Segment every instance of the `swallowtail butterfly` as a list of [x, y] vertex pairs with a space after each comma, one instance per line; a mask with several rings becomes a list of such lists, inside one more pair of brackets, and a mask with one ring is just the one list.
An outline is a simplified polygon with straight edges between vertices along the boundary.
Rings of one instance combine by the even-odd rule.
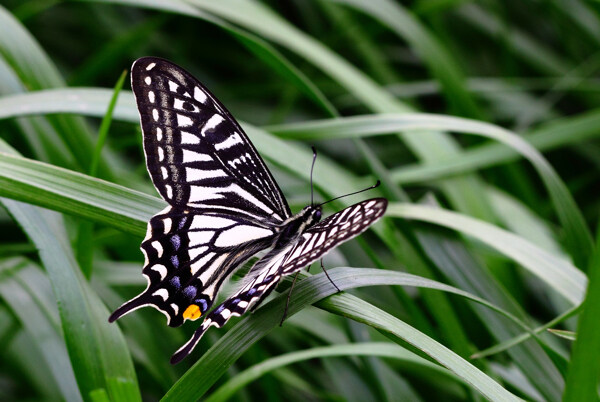
[[[109, 318], [110, 323], [139, 307], [150, 306], [156, 308], [166, 316], [168, 325], [178, 327], [185, 321], [206, 317], [191, 339], [172, 356], [171, 363], [177, 363], [191, 352], [209, 326], [221, 327], [233, 316], [240, 316], [264, 300], [283, 276], [298, 272], [338, 245], [360, 234], [384, 214], [388, 200], [377, 198], [355, 204], [321, 221], [321, 206], [309, 205], [293, 216], [279, 187], [242, 128], [219, 101], [189, 73], [171, 62], [153, 57], [145, 57], [134, 62], [131, 73], [132, 87], [140, 115], [147, 168], [154, 185], [169, 206], [151, 218], [141, 248], [146, 260], [142, 272], [148, 281], [148, 287], [141, 294], [119, 307]], [[261, 250], [269, 250], [249, 271], [237, 291], [220, 305], [209, 312], [222, 285], [243, 262]]]

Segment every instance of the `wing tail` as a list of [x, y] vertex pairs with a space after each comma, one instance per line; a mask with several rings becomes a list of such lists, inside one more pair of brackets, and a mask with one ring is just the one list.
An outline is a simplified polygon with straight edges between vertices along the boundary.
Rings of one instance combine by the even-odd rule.
[[211, 325], [206, 325], [203, 323], [194, 333], [190, 340], [174, 353], [170, 359], [170, 363], [174, 365], [181, 361], [191, 353], [200, 340], [204, 333]]
[[149, 301], [147, 297], [145, 292], [136, 297], [124, 303], [111, 314], [108, 320], [110, 324], [125, 315], [137, 309], [148, 305]]
[[264, 300], [271, 292], [279, 282], [280, 276], [274, 276], [272, 275], [246, 289], [239, 292], [229, 298], [207, 316], [203, 323], [194, 333], [190, 340], [174, 353], [170, 360], [171, 364], [177, 364], [192, 352], [208, 328], [212, 326], [220, 328], [226, 324], [232, 316], [241, 316], [251, 308]]

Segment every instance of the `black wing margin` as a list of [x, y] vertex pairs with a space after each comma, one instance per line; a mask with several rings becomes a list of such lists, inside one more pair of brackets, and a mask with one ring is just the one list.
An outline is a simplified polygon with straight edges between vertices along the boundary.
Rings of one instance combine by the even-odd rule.
[[132, 87], [141, 118], [147, 167], [155, 186], [163, 198], [174, 207], [181, 208], [225, 207], [247, 213], [257, 219], [270, 219], [280, 223], [292, 214], [281, 191], [265, 164], [241, 127], [221, 103], [189, 73], [169, 61], [153, 57], [143, 57], [134, 62], [131, 73]]

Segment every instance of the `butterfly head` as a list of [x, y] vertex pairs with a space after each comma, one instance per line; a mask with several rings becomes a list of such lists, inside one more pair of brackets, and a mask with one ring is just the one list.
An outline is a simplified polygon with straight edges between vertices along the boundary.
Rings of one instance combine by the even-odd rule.
[[322, 217], [322, 207], [319, 205], [309, 205], [304, 208], [302, 215], [304, 216], [304, 221], [306, 222], [307, 226], [310, 226], [320, 221]]

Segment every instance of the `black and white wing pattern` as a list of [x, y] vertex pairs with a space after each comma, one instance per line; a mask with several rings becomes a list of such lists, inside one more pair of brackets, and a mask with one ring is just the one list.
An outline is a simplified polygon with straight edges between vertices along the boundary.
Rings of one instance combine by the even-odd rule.
[[221, 327], [232, 316], [239, 316], [266, 298], [282, 277], [298, 271], [341, 243], [361, 233], [384, 214], [387, 204], [386, 199], [373, 199], [351, 206], [321, 222], [321, 207], [309, 205], [293, 217], [280, 189], [254, 147], [238, 123], [212, 94], [185, 70], [163, 59], [147, 57], [136, 60], [132, 68], [132, 87], [140, 115], [147, 169], [157, 190], [169, 205], [149, 220], [146, 236], [141, 245], [145, 260], [142, 272], [148, 281], [147, 288], [139, 295], [120, 306], [109, 318], [110, 323], [139, 307], [151, 306], [165, 314], [169, 326], [179, 326], [186, 320], [196, 320], [210, 310], [222, 285], [245, 260], [262, 250], [269, 250], [264, 257], [253, 266], [234, 295], [208, 314], [190, 341], [174, 354], [171, 361], [176, 363], [189, 354], [209, 326]]
[[221, 207], [247, 215], [259, 221], [269, 217], [274, 221], [281, 222], [291, 215], [289, 207], [281, 191], [256, 150], [240, 126], [220, 102], [191, 75], [179, 67], [163, 59], [148, 57], [137, 60], [131, 68], [132, 86], [139, 112], [144, 138], [144, 148], [148, 170], [155, 186], [163, 198], [171, 205], [189, 208]]
[[242, 262], [260, 250], [270, 247], [274, 237], [290, 214], [289, 206], [263, 161], [242, 129], [220, 102], [191, 75], [179, 67], [163, 59], [148, 57], [139, 59], [133, 64], [131, 76], [133, 90], [140, 115], [147, 167], [155, 187], [170, 206], [150, 219], [147, 234], [141, 246], [145, 259], [143, 273], [149, 281], [146, 290], [117, 309], [109, 318], [111, 322], [140, 307], [151, 306], [166, 314], [169, 326], [179, 326], [187, 319], [195, 320], [210, 308], [222, 284]]
[[322, 257], [328, 252], [339, 245], [362, 233], [384, 215], [388, 202], [385, 198], [374, 198], [350, 206], [307, 229], [297, 240], [280, 249], [275, 248], [259, 261], [244, 278], [238, 291], [209, 313], [201, 325], [195, 332], [191, 339], [174, 354], [171, 360], [174, 364], [180, 361], [191, 352], [207, 329], [212, 326], [220, 328], [233, 316], [241, 316], [254, 306], [258, 306], [270, 293], [276, 286], [281, 277], [295, 273]]

